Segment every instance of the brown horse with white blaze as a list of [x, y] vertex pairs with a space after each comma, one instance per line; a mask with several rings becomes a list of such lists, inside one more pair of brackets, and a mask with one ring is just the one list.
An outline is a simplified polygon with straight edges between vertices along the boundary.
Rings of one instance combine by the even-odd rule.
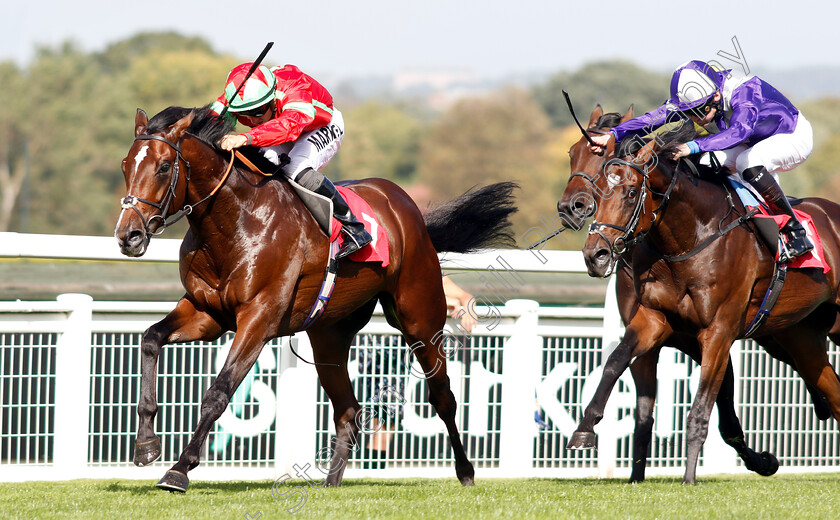
[[[225, 410], [231, 397], [269, 340], [302, 330], [320, 290], [328, 259], [329, 240], [283, 176], [265, 178], [232, 163], [232, 157], [219, 149], [218, 141], [232, 129], [207, 109], [168, 108], [149, 120], [141, 109], [134, 120], [136, 138], [122, 164], [127, 190], [115, 234], [124, 255], [142, 256], [153, 233], [163, 230], [176, 213], [185, 214], [190, 226], [180, 250], [180, 276], [186, 291], [172, 312], [145, 332], [142, 342], [142, 372], [134, 462], [146, 466], [161, 455], [160, 438], [154, 433], [153, 420], [157, 411], [156, 372], [160, 349], [167, 343], [212, 340], [231, 329], [236, 334], [224, 366], [202, 400], [201, 415], [191, 441], [158, 484], [163, 489], [187, 491], [187, 472], [199, 464], [199, 452], [213, 424]], [[430, 402], [446, 425], [454, 453], [456, 474], [463, 485], [472, 485], [475, 471], [466, 456], [455, 421], [456, 402], [450, 388], [440, 337], [447, 315], [437, 251], [469, 252], [478, 248], [513, 244], [508, 217], [514, 212], [512, 183], [500, 183], [472, 191], [426, 215], [425, 219], [409, 196], [396, 185], [384, 179], [367, 179], [346, 185], [369, 203], [380, 225], [387, 230], [391, 264], [340, 261], [333, 295], [324, 313], [308, 329], [320, 382], [332, 402], [337, 435], [326, 485], [338, 485], [359, 431], [356, 416], [361, 408], [353, 393], [347, 370], [348, 353], [354, 335], [368, 322], [377, 302], [381, 302], [389, 323], [401, 331], [427, 376]]]
[[[655, 350], [676, 334], [695, 338], [702, 356], [700, 384], [687, 421], [687, 461], [684, 482], [695, 482], [698, 455], [708, 432], [709, 413], [723, 383], [731, 344], [745, 333], [760, 308], [774, 269], [773, 257], [748, 224], [734, 225], [728, 233], [712, 236], [744, 212], [743, 207], [731, 202], [722, 184], [703, 181], [677, 168], [669, 159], [670, 147], [653, 140], [631, 155], [616, 150], [611, 171], [614, 176], [600, 176], [595, 197], [597, 208], [583, 252], [591, 276], [605, 276], [614, 271], [624, 243], [636, 243], [630, 254], [634, 289], [640, 310], [629, 321], [624, 338], [607, 361], [599, 386], [570, 445], [582, 446], [594, 437], [593, 427], [616, 380], [633, 358]], [[840, 219], [840, 207], [824, 199], [805, 199], [798, 208], [811, 215], [823, 240], [824, 257], [831, 270], [826, 273], [816, 268], [790, 269], [782, 292], [770, 317], [755, 335], [755, 340], [771, 353], [787, 355], [804, 380], [823, 393], [834, 417], [840, 421], [840, 382], [826, 356], [826, 336], [834, 325], [840, 305], [838, 268], [840, 261], [840, 229], [833, 223]], [[687, 135], [673, 135], [673, 143], [685, 142]], [[611, 193], [607, 198], [597, 193]]]
[[[591, 217], [595, 209], [595, 180], [604, 174], [604, 167], [609, 154], [596, 154], [591, 151], [586, 138], [582, 137], [569, 150], [571, 173], [568, 183], [558, 203], [558, 212], [572, 229], [580, 229], [587, 218]], [[660, 352], [658, 347], [638, 357], [629, 365], [636, 389], [635, 427], [633, 437], [633, 452], [630, 482], [642, 482], [645, 478], [645, 470], [653, 432], [653, 415], [657, 389], [657, 364]], [[744, 433], [734, 408], [734, 374], [730, 363], [716, 401], [718, 411], [720, 436], [733, 448], [744, 462], [746, 468], [763, 476], [774, 475], [779, 466], [778, 459], [770, 452], [756, 452], [747, 445]], [[634, 291], [632, 264], [623, 258], [616, 268], [616, 295], [620, 314], [625, 325], [639, 312], [646, 313], [646, 309], [641, 307]], [[591, 134], [604, 134], [619, 124], [633, 118], [633, 105], [623, 115], [616, 113], [605, 114], [599, 104], [591, 113], [589, 123], [584, 131]], [[695, 338], [682, 334], [673, 334], [667, 341], [665, 346], [675, 347], [700, 364], [700, 349]], [[819, 418], [827, 418], [830, 414], [822, 397], [810, 387]], [[594, 438], [585, 432], [582, 439], [571, 439], [570, 445], [577, 448], [595, 448]], [[603, 412], [590, 410], [590, 415], [599, 415]]]

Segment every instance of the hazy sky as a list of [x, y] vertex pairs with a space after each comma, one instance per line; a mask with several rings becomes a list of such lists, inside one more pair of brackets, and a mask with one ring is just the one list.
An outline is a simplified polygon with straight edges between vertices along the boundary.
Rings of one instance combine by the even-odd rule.
[[[736, 36], [749, 67], [782, 68], [809, 65], [840, 65], [836, 42], [840, 6], [832, 0], [767, 0], [760, 2], [607, 1], [488, 0], [476, 1], [440, 0], [375, 0], [242, 2], [209, 0], [200, 1], [138, 2], [79, 0], [72, 1], [24, 2], [4, 0], [0, 22], [0, 60], [12, 59], [24, 66], [33, 55], [36, 45], [55, 46], [70, 38], [86, 51], [102, 51], [107, 45], [146, 30], [175, 30], [184, 35], [205, 37], [216, 50], [250, 62], [271, 39], [276, 42], [266, 61], [271, 64], [294, 63], [309, 71], [339, 76], [383, 75], [409, 70], [468, 70], [483, 76], [575, 69], [589, 60], [627, 58], [645, 67], [666, 72], [691, 58], [712, 59], [721, 51], [736, 54], [732, 39]], [[717, 57], [726, 66], [734, 63]]]

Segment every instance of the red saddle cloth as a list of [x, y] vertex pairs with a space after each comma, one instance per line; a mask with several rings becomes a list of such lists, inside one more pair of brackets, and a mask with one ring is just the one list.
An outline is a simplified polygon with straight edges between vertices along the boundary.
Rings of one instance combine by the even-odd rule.
[[[806, 230], [807, 236], [814, 245], [814, 249], [810, 252], [796, 258], [788, 264], [790, 268], [805, 268], [807, 267], [820, 268], [826, 273], [831, 270], [824, 258], [823, 248], [820, 237], [810, 216], [803, 212], [796, 209], [792, 209]], [[767, 213], [763, 207], [759, 207], [760, 213], [754, 216], [758, 218], [769, 218], [774, 220], [780, 229], [785, 225], [790, 218], [788, 215], [771, 215]], [[779, 251], [776, 252], [776, 261], [779, 256]]]
[[[351, 210], [358, 220], [363, 223], [365, 228], [373, 239], [370, 244], [347, 257], [350, 261], [361, 262], [380, 262], [384, 268], [390, 264], [389, 243], [385, 228], [379, 224], [369, 204], [353, 191], [342, 186], [336, 186], [337, 189], [346, 200]], [[339, 239], [339, 248], [343, 243], [345, 236], [340, 233], [341, 222], [333, 216], [331, 242]]]

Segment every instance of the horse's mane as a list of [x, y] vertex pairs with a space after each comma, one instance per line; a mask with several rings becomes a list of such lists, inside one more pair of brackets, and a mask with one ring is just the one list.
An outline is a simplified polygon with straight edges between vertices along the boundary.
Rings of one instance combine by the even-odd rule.
[[187, 108], [175, 106], [170, 106], [152, 117], [147, 126], [146, 133], [151, 134], [162, 132], [187, 115], [191, 112], [194, 114], [194, 119], [186, 131], [195, 137], [216, 149], [220, 151], [219, 144], [221, 138], [229, 133], [235, 125], [221, 118], [207, 106], [197, 108]]
[[694, 139], [698, 136], [694, 125], [691, 121], [687, 120], [670, 129], [656, 134], [655, 137], [647, 137], [635, 139], [624, 139], [619, 145], [616, 156], [622, 158], [635, 154], [644, 146], [648, 144], [651, 140], [656, 139], [657, 143], [655, 150], [659, 158], [672, 162], [671, 156], [676, 150], [678, 146]]
[[613, 128], [619, 125], [623, 116], [619, 113], [615, 112], [607, 113], [600, 116], [595, 124], [592, 128], [598, 130], [605, 130]]

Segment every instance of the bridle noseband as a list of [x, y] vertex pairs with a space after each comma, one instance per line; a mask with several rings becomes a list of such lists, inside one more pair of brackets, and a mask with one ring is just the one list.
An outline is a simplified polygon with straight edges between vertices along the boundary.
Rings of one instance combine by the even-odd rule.
[[[141, 134], [136, 137], [134, 141], [143, 140], [157, 140], [165, 143], [175, 150], [176, 156], [169, 186], [161, 201], [157, 203], [128, 194], [120, 200], [122, 209], [132, 209], [140, 218], [147, 233], [153, 235], [159, 235], [168, 227], [192, 212], [194, 206], [186, 204], [172, 216], [175, 218], [167, 218], [168, 211], [176, 196], [175, 192], [179, 178], [181, 161], [186, 167], [186, 176], [185, 195], [189, 186], [190, 176], [190, 163], [184, 159], [178, 143], [174, 143], [163, 137], [155, 135]], [[160, 210], [160, 212], [146, 220], [137, 207], [137, 203], [144, 203]], [[153, 233], [150, 229], [151, 223], [155, 220], [160, 220], [160, 224]]]

